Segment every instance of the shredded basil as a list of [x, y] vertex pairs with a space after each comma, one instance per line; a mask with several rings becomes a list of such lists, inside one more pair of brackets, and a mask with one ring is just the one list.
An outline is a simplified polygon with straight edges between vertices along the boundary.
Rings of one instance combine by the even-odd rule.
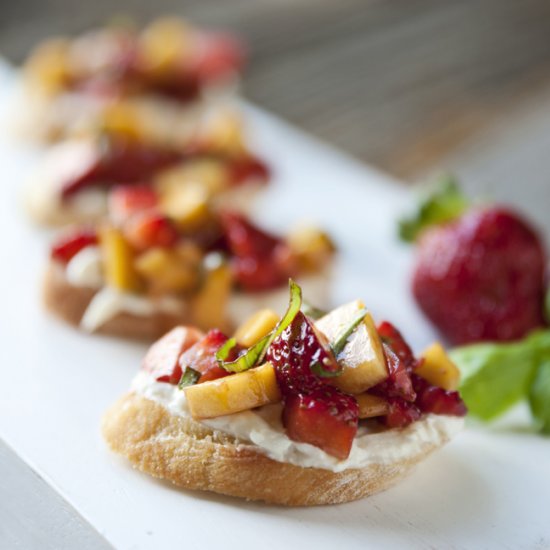
[[202, 374], [198, 371], [190, 367], [186, 367], [185, 372], [183, 373], [178, 385], [180, 389], [196, 384]]
[[331, 349], [337, 359], [339, 354], [343, 351], [347, 343], [349, 338], [361, 323], [365, 317], [368, 312], [366, 308], [360, 310], [357, 316], [352, 322], [336, 339], [331, 345]]
[[[228, 342], [219, 350], [216, 356], [221, 367], [230, 372], [236, 373], [245, 371], [261, 363], [265, 355], [270, 344], [289, 326], [300, 309], [302, 302], [302, 295], [301, 288], [291, 279], [289, 280], [290, 296], [289, 306], [286, 312], [274, 329], [246, 351], [246, 352], [235, 360], [230, 362], [225, 361], [222, 357], [218, 355], [223, 348], [228, 345]], [[226, 358], [229, 351], [233, 346], [224, 351]]]

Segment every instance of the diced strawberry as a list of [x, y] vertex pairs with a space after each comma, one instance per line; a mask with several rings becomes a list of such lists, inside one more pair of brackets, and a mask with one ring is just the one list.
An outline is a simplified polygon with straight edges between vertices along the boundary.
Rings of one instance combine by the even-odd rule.
[[503, 341], [519, 339], [532, 330], [544, 325], [543, 304], [546, 257], [541, 241], [535, 230], [516, 213], [498, 208], [470, 211], [457, 221], [425, 231], [419, 242], [417, 263], [413, 280], [413, 293], [422, 310], [450, 341], [457, 344], [479, 341]]
[[383, 347], [388, 373], [388, 378], [383, 382], [377, 385], [370, 390], [377, 395], [385, 398], [392, 397], [397, 397], [409, 402], [415, 402], [416, 394], [413, 388], [410, 371], [407, 368], [404, 360], [396, 354], [390, 346], [384, 342]]
[[410, 347], [407, 343], [398, 329], [392, 324], [386, 321], [384, 321], [376, 328], [383, 342], [387, 344], [391, 349], [401, 360], [404, 364], [406, 369], [409, 371], [413, 369], [416, 361], [413, 353]]
[[[217, 329], [212, 329], [202, 339], [198, 341], [182, 355], [179, 362], [182, 370], [189, 366], [202, 374], [197, 383], [217, 379], [231, 374], [219, 366], [215, 356], [220, 347], [228, 340], [227, 336]], [[239, 345], [231, 350], [228, 360], [234, 360], [242, 349]]]
[[96, 162], [85, 166], [81, 174], [64, 183], [61, 191], [62, 197], [66, 199], [83, 189], [95, 186], [110, 187], [117, 184], [126, 184], [137, 183], [150, 180], [156, 172], [173, 164], [182, 159], [182, 153], [164, 148], [158, 148], [133, 141], [119, 138], [106, 139], [104, 147], [98, 149]]
[[181, 326], [175, 328], [168, 333], [154, 344], [150, 348], [142, 362], [142, 368], [154, 375], [157, 381], [173, 384], [178, 384], [182, 375], [182, 371], [179, 361], [180, 356], [204, 336], [202, 332], [195, 328]]
[[135, 213], [150, 210], [156, 207], [159, 201], [157, 192], [152, 187], [145, 185], [125, 185], [118, 186], [111, 190], [109, 194], [109, 214], [112, 220], [117, 223], [121, 223], [127, 220]]
[[270, 177], [270, 168], [263, 162], [257, 158], [249, 156], [245, 158], [233, 161], [230, 167], [230, 180], [232, 184], [236, 186], [251, 180], [257, 181], [263, 183], [267, 182]]
[[209, 82], [224, 78], [240, 71], [244, 63], [245, 57], [244, 49], [241, 43], [232, 36], [224, 33], [209, 33], [202, 36], [196, 53], [196, 57], [193, 63], [192, 72], [200, 82]]
[[394, 397], [388, 399], [390, 410], [383, 420], [387, 427], [392, 428], [403, 428], [416, 421], [421, 417], [421, 412], [417, 406], [400, 398]]
[[80, 228], [64, 234], [55, 241], [51, 249], [51, 258], [60, 262], [66, 264], [77, 254], [86, 247], [96, 245], [98, 242], [97, 235], [94, 230], [87, 228]]
[[248, 291], [258, 291], [275, 288], [285, 283], [295, 270], [293, 258], [289, 248], [282, 240], [256, 227], [240, 213], [224, 212], [221, 217], [221, 222], [228, 248], [234, 256], [232, 264], [236, 279], [243, 288]]
[[339, 371], [339, 366], [323, 335], [317, 331], [310, 320], [300, 310], [285, 331], [271, 343], [265, 358], [274, 365], [279, 386], [283, 394], [299, 391], [317, 386], [320, 381], [316, 373], [320, 370], [325, 371], [330, 374]]
[[426, 381], [417, 375], [413, 375], [413, 381], [417, 396], [416, 404], [423, 413], [431, 413], [443, 415], [464, 416], [467, 414], [467, 409], [458, 392], [454, 391], [447, 391], [442, 388], [431, 385]]
[[317, 373], [333, 374], [339, 367], [323, 336], [317, 332], [312, 323], [302, 312], [298, 312], [292, 323], [270, 346], [266, 358], [275, 367], [278, 385], [283, 396], [283, 422], [290, 438], [297, 441], [309, 443], [340, 459], [345, 459], [349, 454], [358, 426], [358, 407], [356, 399], [325, 383], [325, 379], [319, 377]]
[[329, 454], [339, 459], [346, 459], [349, 455], [358, 426], [358, 408], [357, 401], [352, 396], [343, 393], [333, 386], [325, 385], [321, 385], [307, 393], [290, 394], [285, 397], [283, 415], [283, 422], [289, 438], [293, 440], [314, 445]]
[[154, 247], [170, 247], [174, 245], [180, 237], [177, 229], [173, 223], [165, 216], [154, 211], [146, 211], [136, 214], [125, 223], [123, 229], [124, 234], [130, 244], [139, 250], [144, 250]]

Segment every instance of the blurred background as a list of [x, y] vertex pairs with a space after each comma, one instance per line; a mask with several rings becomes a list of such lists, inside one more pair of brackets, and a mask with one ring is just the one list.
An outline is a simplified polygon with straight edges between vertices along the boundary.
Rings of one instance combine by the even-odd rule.
[[2, 0], [0, 7], [0, 54], [13, 62], [20, 63], [33, 45], [49, 35], [75, 33], [105, 22], [117, 15], [130, 15], [140, 22], [164, 13], [182, 15], [202, 25], [232, 29], [249, 42], [250, 60], [243, 87], [245, 97], [347, 152], [406, 181], [420, 181], [440, 170], [456, 171], [470, 191], [492, 194], [521, 205], [528, 203], [536, 218], [550, 230], [545, 208], [550, 202], [550, 3], [546, 0], [347, 0], [155, 0], [139, 0], [75, 2], [70, 0]]

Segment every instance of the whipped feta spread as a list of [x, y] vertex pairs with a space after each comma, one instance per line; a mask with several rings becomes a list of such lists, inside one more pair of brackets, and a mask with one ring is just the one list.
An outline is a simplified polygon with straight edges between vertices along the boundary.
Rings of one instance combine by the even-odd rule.
[[[302, 467], [311, 467], [325, 469], [334, 472], [362, 468], [372, 464], [382, 464], [408, 458], [449, 440], [462, 429], [464, 422], [463, 418], [431, 414], [401, 430], [396, 429], [375, 431], [360, 426], [348, 459], [340, 460], [309, 444], [296, 442], [288, 438], [281, 422], [281, 404], [275, 404], [226, 416], [199, 421], [214, 430], [226, 433], [236, 438], [239, 444], [254, 446], [256, 450], [274, 460]], [[172, 384], [157, 382], [148, 372], [140, 371], [132, 383], [132, 391], [163, 406], [173, 415], [191, 418], [184, 392]]]
[[67, 264], [65, 274], [68, 281], [71, 285], [81, 287], [100, 288], [104, 283], [101, 253], [99, 247], [95, 246], [88, 246], [77, 253]]

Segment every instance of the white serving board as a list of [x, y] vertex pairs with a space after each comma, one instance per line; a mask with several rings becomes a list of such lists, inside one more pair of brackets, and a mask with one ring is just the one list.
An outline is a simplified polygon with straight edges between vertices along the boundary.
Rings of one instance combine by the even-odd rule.
[[[506, 425], [489, 430], [470, 427], [453, 442], [424, 463], [402, 484], [380, 495], [345, 505], [291, 510], [207, 494], [182, 491], [141, 474], [107, 450], [99, 434], [99, 420], [104, 410], [125, 390], [136, 371], [145, 347], [106, 338], [83, 335], [49, 317], [40, 306], [40, 280], [50, 235], [30, 225], [20, 208], [21, 183], [40, 153], [4, 139], [0, 143], [0, 171], [4, 196], [0, 202], [0, 219], [2, 311], [0, 318], [0, 437], [114, 547], [122, 549], [204, 548], [247, 549], [313, 548], [317, 549], [412, 548], [550, 548], [550, 441], [529, 433], [520, 410]], [[341, 258], [337, 271], [336, 301], [362, 297], [378, 318], [387, 317], [399, 325], [418, 351], [435, 336], [416, 308], [408, 291], [411, 251], [397, 242], [395, 234], [397, 216], [412, 203], [408, 191], [386, 176], [353, 161], [257, 109], [249, 107], [250, 119], [258, 150], [277, 168], [274, 184], [261, 200], [260, 211], [264, 224], [282, 231], [300, 217], [319, 222], [332, 232], [340, 246]], [[0, 75], [0, 121], [5, 121], [14, 80], [13, 74]]]

